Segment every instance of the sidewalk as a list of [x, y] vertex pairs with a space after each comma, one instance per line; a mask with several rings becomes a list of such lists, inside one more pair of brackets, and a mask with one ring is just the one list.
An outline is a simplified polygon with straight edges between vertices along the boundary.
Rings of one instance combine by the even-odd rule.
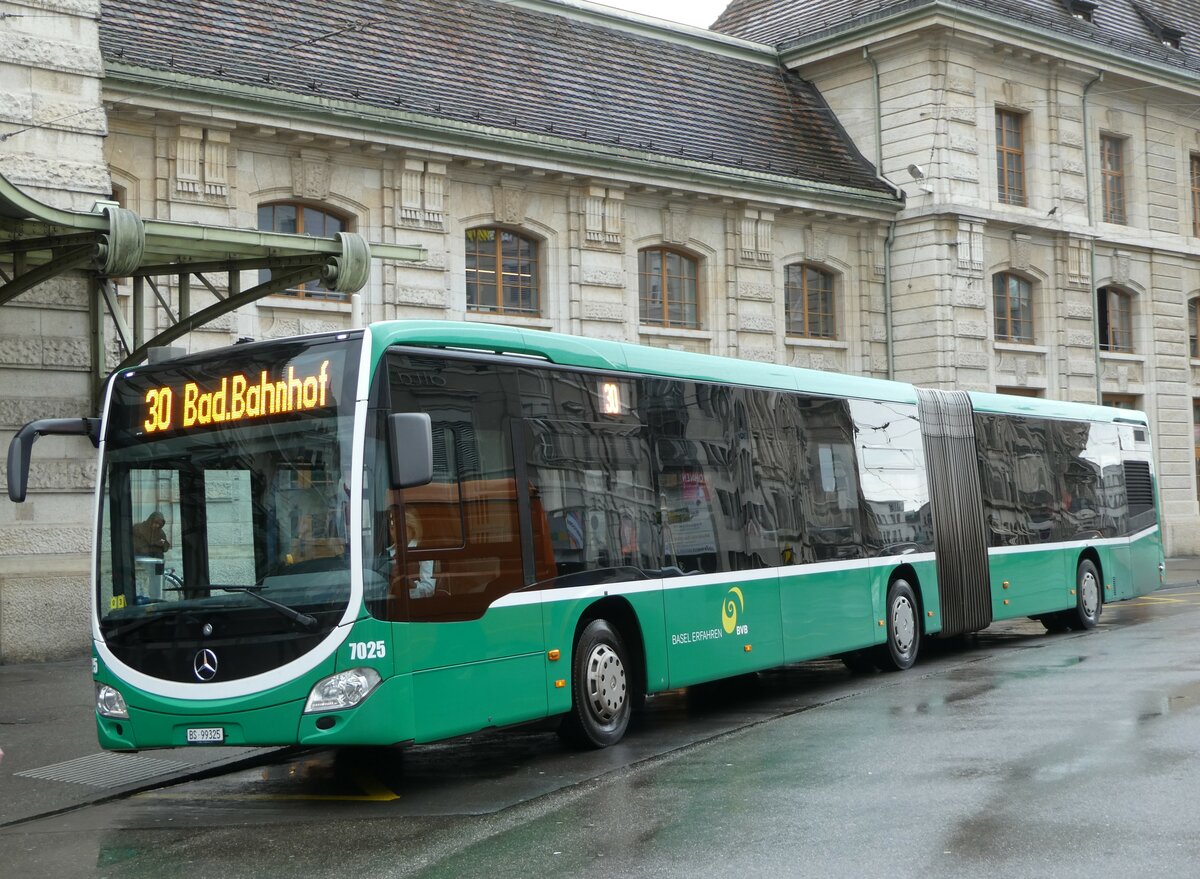
[[[0, 765], [0, 826], [151, 788], [160, 787], [205, 774], [230, 770], [236, 766], [268, 761], [282, 749], [270, 748], [182, 748], [129, 754], [101, 752], [94, 728], [94, 694], [88, 659], [52, 663], [0, 665], [0, 746], [5, 753]], [[1200, 557], [1167, 559], [1166, 586], [1193, 586], [1200, 580]]]
[[165, 785], [242, 764], [267, 760], [278, 748], [184, 748], [141, 752], [136, 754], [102, 752], [97, 742], [94, 717], [94, 691], [89, 658], [51, 663], [0, 665], [0, 747], [5, 753], [0, 765], [0, 826], [77, 807], [132, 792]]

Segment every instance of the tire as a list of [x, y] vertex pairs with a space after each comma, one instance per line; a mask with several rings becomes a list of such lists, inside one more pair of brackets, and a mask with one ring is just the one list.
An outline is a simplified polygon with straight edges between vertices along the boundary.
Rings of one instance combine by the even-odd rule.
[[921, 628], [918, 605], [914, 591], [905, 579], [897, 579], [889, 586], [886, 605], [887, 642], [875, 649], [875, 662], [883, 671], [899, 671], [908, 669], [915, 663], [920, 646]]
[[838, 657], [849, 671], [855, 674], [872, 674], [878, 670], [872, 650], [857, 650], [842, 654]]
[[1048, 633], [1061, 633], [1070, 630], [1071, 626], [1063, 617], [1062, 613], [1052, 613], [1041, 616], [1037, 618], [1041, 623]]
[[1063, 613], [1064, 621], [1069, 628], [1079, 631], [1095, 628], [1103, 610], [1103, 595], [1100, 577], [1095, 565], [1091, 560], [1083, 559], [1078, 566], [1076, 581], [1076, 607]]
[[626, 733], [635, 701], [635, 691], [628, 651], [619, 632], [605, 620], [599, 619], [586, 624], [575, 645], [572, 663], [572, 707], [560, 726], [559, 733], [566, 742], [580, 748], [598, 749], [610, 746], [620, 741]]

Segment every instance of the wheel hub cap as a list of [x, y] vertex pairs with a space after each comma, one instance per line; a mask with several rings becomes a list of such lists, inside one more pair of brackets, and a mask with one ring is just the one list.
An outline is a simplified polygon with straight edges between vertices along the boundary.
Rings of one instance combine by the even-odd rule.
[[915, 629], [915, 616], [913, 606], [906, 597], [899, 597], [894, 604], [892, 612], [892, 632], [895, 645], [899, 652], [907, 654], [913, 646]]
[[1082, 605], [1084, 613], [1089, 617], [1094, 616], [1098, 608], [1099, 596], [1099, 589], [1097, 581], [1093, 574], [1089, 571], [1084, 574], [1080, 585]]
[[611, 721], [620, 711], [626, 699], [626, 673], [620, 658], [608, 644], [596, 645], [589, 656], [587, 664], [586, 680], [589, 702], [595, 716], [603, 722]]

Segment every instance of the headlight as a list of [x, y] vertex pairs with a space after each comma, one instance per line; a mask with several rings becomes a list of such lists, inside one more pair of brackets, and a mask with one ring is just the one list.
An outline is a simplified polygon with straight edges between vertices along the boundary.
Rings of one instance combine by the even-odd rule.
[[356, 668], [333, 675], [319, 681], [311, 690], [304, 713], [314, 713], [352, 708], [360, 704], [381, 681], [379, 673], [371, 668]]
[[96, 709], [99, 714], [106, 717], [124, 719], [129, 717], [127, 706], [121, 694], [115, 689], [109, 685], [96, 683]]

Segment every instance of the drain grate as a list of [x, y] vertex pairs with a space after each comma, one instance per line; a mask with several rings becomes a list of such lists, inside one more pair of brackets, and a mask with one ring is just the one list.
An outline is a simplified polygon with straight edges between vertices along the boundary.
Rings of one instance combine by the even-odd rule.
[[185, 768], [191, 764], [136, 755], [126, 755], [107, 753], [99, 753], [35, 769], [14, 773], [15, 776], [87, 785], [100, 788], [117, 788], [173, 773]]

